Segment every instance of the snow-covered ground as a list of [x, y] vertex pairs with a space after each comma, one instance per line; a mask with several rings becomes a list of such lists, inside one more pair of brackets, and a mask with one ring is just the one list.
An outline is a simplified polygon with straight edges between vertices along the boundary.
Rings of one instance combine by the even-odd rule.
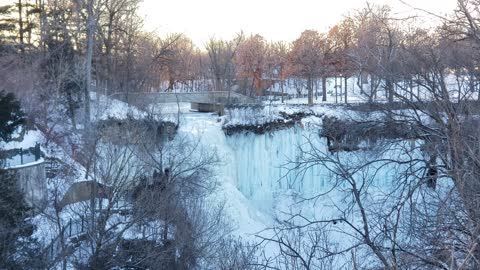
[[[216, 150], [221, 160], [221, 165], [214, 169], [219, 185], [207, 200], [216, 205], [224, 204], [227, 215], [234, 229], [233, 234], [249, 241], [258, 241], [257, 234], [268, 235], [267, 229], [297, 213], [313, 218], [337, 219], [343, 214], [340, 209], [349, 202], [343, 191], [349, 188], [344, 184], [338, 185], [338, 180], [334, 174], [320, 165], [313, 166], [305, 170], [296, 170], [291, 167], [292, 162], [301, 161], [305, 152], [309, 150], [312, 144], [320, 150], [326, 150], [326, 140], [318, 135], [323, 116], [332, 116], [349, 119], [377, 119], [380, 114], [353, 112], [339, 106], [317, 105], [310, 107], [302, 105], [278, 104], [268, 104], [262, 106], [243, 108], [229, 108], [224, 116], [220, 117], [214, 114], [192, 112], [188, 103], [178, 104], [160, 104], [150, 107], [148, 112], [143, 112], [122, 102], [99, 96], [92, 110], [97, 119], [136, 117], [146, 117], [149, 113], [177, 121], [177, 113], [180, 111], [178, 136], [187, 136], [199, 141], [203, 147]], [[254, 125], [276, 120], [282, 119], [282, 113], [292, 114], [301, 113], [309, 115], [292, 127], [262, 134], [242, 132], [227, 136], [222, 128], [226, 125]], [[372, 158], [402, 158], [402, 151], [413, 142], [401, 142], [400, 150], [393, 148], [381, 153], [365, 151], [358, 153], [345, 153], [340, 155], [343, 160], [353, 165]], [[389, 189], [395, 174], [395, 168], [385, 165], [369, 180], [370, 196], [374, 197]], [[352, 244], [356, 239], [338, 232], [343, 230], [348, 231], [342, 223], [328, 229], [336, 244], [346, 246]], [[57, 155], [69, 160], [65, 153], [57, 147], [48, 147], [47, 152], [51, 155]], [[45, 233], [47, 227], [53, 224], [39, 218], [38, 223]], [[303, 200], [332, 190], [332, 192], [316, 200]], [[48, 240], [51, 235], [38, 233], [39, 237]], [[275, 253], [275, 247], [268, 247], [267, 253]], [[353, 215], [352, 223], [359, 223], [358, 219]], [[79, 167], [77, 176], [84, 172]], [[62, 187], [60, 192], [65, 192], [66, 188]], [[69, 218], [67, 213], [65, 219]]]
[[90, 95], [92, 102], [91, 104], [92, 108], [91, 114], [92, 116], [92, 120], [104, 120], [110, 118], [120, 119], [124, 119], [130, 117], [137, 119], [142, 118], [147, 116], [146, 112], [141, 111], [136, 108], [116, 99], [112, 97], [108, 97], [102, 94], [91, 92]]
[[27, 131], [26, 131], [23, 137], [24, 138], [19, 141], [17, 140], [13, 140], [7, 143], [0, 141], [0, 149], [4, 150], [17, 149], [21, 149], [19, 148], [25, 149], [36, 146], [36, 143], [40, 143], [40, 144], [44, 142], [43, 134], [39, 131], [37, 130], [29, 130]]
[[[322, 90], [321, 79], [314, 82], [314, 104], [326, 104], [345, 103], [345, 82], [343, 78], [328, 78], [326, 81], [326, 88], [327, 96], [326, 101], [322, 101]], [[306, 81], [301, 79], [288, 79], [284, 82], [283, 89], [283, 93], [289, 95], [284, 98], [283, 104], [308, 104], [306, 85]], [[347, 79], [347, 99], [348, 103], [362, 103], [367, 102], [372, 88], [370, 79], [363, 84], [359, 84], [359, 78], [355, 76]], [[468, 78], [460, 78], [457, 82], [457, 79], [452, 73], [445, 78], [446, 85], [450, 92], [453, 101], [459, 96], [470, 99], [475, 99], [479, 96], [477, 92], [473, 93], [469, 92], [468, 83]], [[415, 95], [414, 99], [418, 99], [427, 100], [431, 98], [431, 91], [422, 86], [415, 86], [411, 90], [409, 85], [403, 85], [407, 91], [405, 91], [397, 87], [394, 91], [403, 96], [409, 99], [411, 91]], [[379, 102], [384, 102], [388, 99], [382, 82], [377, 86], [374, 101]], [[275, 97], [269, 97], [266, 102], [276, 104], [282, 103], [280, 96]], [[277, 83], [269, 91], [281, 93], [282, 89], [281, 84]], [[398, 101], [398, 98], [393, 99]], [[363, 89], [360, 88], [361, 85]]]
[[[285, 80], [282, 84], [279, 82], [274, 83], [273, 86], [265, 90], [278, 93], [284, 93], [283, 103], [280, 96], [272, 96], [264, 97], [264, 103], [269, 104], [308, 104], [306, 84], [306, 80], [299, 78], [290, 78]], [[326, 101], [322, 101], [322, 84], [321, 79], [314, 80], [314, 104], [328, 104], [345, 103], [345, 82], [343, 78], [337, 77], [338, 78], [330, 77], [326, 79]], [[369, 77], [361, 84], [358, 76], [353, 76], [347, 79], [347, 97], [348, 103], [363, 103], [369, 100], [369, 96], [372, 89], [371, 81]], [[471, 92], [469, 88], [469, 77], [457, 77], [453, 74], [447, 74], [445, 81], [450, 93], [451, 99], [454, 100], [460, 96], [464, 99], [478, 99], [478, 92]], [[431, 91], [422, 86], [413, 86], [412, 90], [409, 85], [398, 82], [399, 87], [395, 86], [395, 91], [406, 98], [410, 98], [412, 92], [415, 99], [427, 100], [432, 98]], [[185, 87], [185, 85], [179, 85], [171, 91], [173, 92], [213, 91], [213, 82], [195, 81], [191, 87]], [[372, 99], [376, 102], [385, 102], [388, 100], [384, 82], [375, 82], [373, 88], [375, 92]], [[168, 85], [163, 85], [158, 89], [166, 89]], [[398, 101], [398, 96], [393, 99]]]

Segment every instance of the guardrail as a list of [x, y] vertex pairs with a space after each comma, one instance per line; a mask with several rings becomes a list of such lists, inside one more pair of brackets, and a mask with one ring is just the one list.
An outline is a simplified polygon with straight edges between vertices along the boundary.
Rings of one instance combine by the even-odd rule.
[[0, 150], [0, 165], [5, 168], [7, 168], [24, 165], [35, 162], [40, 160], [44, 155], [41, 151], [40, 144], [37, 143], [34, 147], [26, 148], [27, 149], [19, 148], [7, 150]]

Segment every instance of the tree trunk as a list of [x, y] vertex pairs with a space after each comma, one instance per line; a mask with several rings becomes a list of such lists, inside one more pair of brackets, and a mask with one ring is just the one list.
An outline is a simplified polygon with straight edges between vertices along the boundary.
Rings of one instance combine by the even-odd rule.
[[359, 77], [357, 79], [357, 85], [360, 89], [360, 95], [365, 95], [364, 89], [363, 86], [363, 78], [361, 76], [363, 75], [359, 75]]
[[417, 98], [419, 102], [420, 100], [420, 85], [421, 84], [417, 83]]
[[347, 82], [348, 78], [346, 75], [344, 78], [344, 100], [346, 104], [348, 103], [347, 98], [348, 98], [347, 87]]
[[222, 88], [222, 82], [220, 76], [216, 76], [215, 81], [215, 91], [220, 91], [224, 90]]
[[24, 36], [23, 17], [23, 5], [21, 0], [19, 0], [18, 2], [18, 6], [19, 24], [19, 37], [20, 49], [23, 54], [24, 51]]
[[86, 65], [85, 69], [86, 75], [86, 83], [84, 96], [85, 100], [85, 107], [84, 130], [89, 126], [90, 122], [90, 97], [92, 78], [91, 79], [92, 73], [92, 64], [94, 40], [94, 34], [95, 28], [93, 14], [93, 0], [88, 0], [87, 7], [87, 39]]
[[373, 98], [375, 95], [376, 90], [374, 84], [375, 84], [374, 77], [372, 74], [370, 77], [370, 88], [369, 103], [372, 103], [373, 102]]
[[73, 129], [74, 130], [78, 129], [77, 128], [77, 126], [75, 114], [75, 105], [74, 101], [72, 97], [71, 89], [67, 89], [66, 93], [68, 108], [68, 113], [70, 117]]
[[281, 80], [280, 84], [281, 88], [281, 94], [282, 92], [281, 97], [281, 103], [284, 103], [284, 80]]
[[337, 84], [338, 84], [337, 80], [337, 76], [335, 76], [335, 103], [338, 103], [338, 89]]
[[472, 92], [472, 95], [475, 91], [475, 84], [474, 79], [475, 79], [473, 74], [471, 73], [470, 72], [469, 79], [469, 90], [471, 94]]
[[412, 103], [414, 101], [413, 88], [413, 81], [410, 77], [409, 81], [410, 93], [410, 99]]
[[173, 75], [170, 74], [169, 77], [168, 83], [169, 83], [167, 88], [166, 91], [167, 92], [173, 92], [173, 90], [175, 86], [175, 80], [173, 76]]
[[322, 101], [325, 102], [327, 101], [327, 97], [326, 84], [326, 77], [322, 77]]
[[105, 95], [108, 95], [108, 88], [112, 86], [112, 70], [113, 62], [112, 49], [113, 43], [112, 45], [113, 25], [113, 16], [109, 17], [108, 29], [107, 38], [105, 46], [105, 53], [107, 58], [106, 79]]
[[393, 83], [391, 79], [389, 78], [387, 78], [386, 81], [386, 93], [388, 97], [388, 101], [389, 103], [393, 103], [394, 99], [393, 101], [394, 94]]
[[310, 75], [307, 80], [307, 84], [308, 98], [308, 105], [311, 106], [313, 105], [313, 90], [312, 83], [313, 81]]

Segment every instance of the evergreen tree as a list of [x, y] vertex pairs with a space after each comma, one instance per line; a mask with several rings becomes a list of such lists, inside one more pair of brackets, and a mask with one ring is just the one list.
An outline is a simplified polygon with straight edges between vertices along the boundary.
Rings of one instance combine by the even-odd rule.
[[11, 13], [12, 6], [10, 5], [6, 5], [4, 6], [0, 6], [0, 31], [10, 31], [10, 32], [15, 30], [15, 25], [14, 21], [10, 18], [8, 17]]
[[15, 25], [14, 20], [10, 17], [12, 6], [10, 5], [6, 5], [4, 6], [0, 6], [0, 55], [5, 54], [10, 54], [15, 53], [13, 46], [9, 46], [8, 42], [6, 41], [10, 41], [14, 39], [14, 35], [11, 33], [13, 33], [15, 29]]
[[[33, 48], [34, 44], [35, 35], [38, 35], [39, 27], [43, 10], [43, 4], [39, 2], [32, 3], [28, 0], [17, 0], [8, 5], [0, 6], [0, 45], [6, 45], [4, 43], [14, 46], [22, 52], [24, 52], [27, 47]], [[0, 53], [7, 48], [12, 49], [12, 46], [0, 46]]]
[[[35, 228], [29, 219], [30, 215], [30, 208], [26, 203], [24, 199], [23, 194], [18, 188], [15, 171], [0, 169], [0, 269], [43, 269], [43, 261], [37, 251], [39, 246], [37, 242], [31, 237]], [[13, 94], [0, 91], [0, 140], [9, 141], [15, 129], [24, 123], [25, 119], [24, 114], [21, 109], [20, 103]]]
[[40, 255], [38, 243], [32, 237], [35, 227], [32, 223], [29, 218], [30, 209], [24, 200], [22, 192], [18, 188], [16, 182], [16, 176], [14, 172], [0, 169], [0, 269], [44, 269], [44, 261]]
[[0, 140], [9, 141], [15, 129], [21, 125], [25, 123], [25, 117], [23, 112], [21, 108], [20, 102], [15, 98], [14, 94], [10, 93], [6, 93], [5, 91], [0, 91]]

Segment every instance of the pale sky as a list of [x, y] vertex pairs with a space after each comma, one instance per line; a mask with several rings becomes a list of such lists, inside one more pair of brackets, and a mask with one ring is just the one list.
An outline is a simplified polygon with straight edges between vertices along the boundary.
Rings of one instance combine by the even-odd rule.
[[[162, 35], [175, 32], [180, 32], [185, 34], [193, 40], [196, 45], [202, 48], [206, 41], [213, 36], [220, 38], [229, 39], [242, 30], [247, 34], [260, 34], [269, 41], [276, 41], [281, 40], [292, 41], [298, 37], [303, 30], [310, 29], [326, 31], [341, 20], [343, 16], [365, 6], [367, 0], [231, 0], [143, 0], [140, 11], [141, 15], [145, 18], [145, 26], [147, 31], [155, 31]], [[404, 2], [414, 7], [428, 10], [434, 13], [443, 15], [452, 12], [456, 5], [456, 0], [404, 0]], [[423, 16], [427, 14], [416, 11], [404, 4], [399, 0], [368, 0], [368, 2], [378, 4], [386, 4], [391, 5], [395, 14], [406, 17], [414, 12]], [[13, 3], [13, 0], [0, 0], [0, 5]], [[429, 16], [426, 23], [433, 19]]]
[[[365, 6], [365, 0], [228, 0], [144, 0], [140, 12], [145, 16], [147, 29], [156, 31], [162, 34], [174, 32], [183, 32], [189, 37], [201, 48], [211, 36], [229, 39], [241, 30], [248, 34], [260, 34], [270, 41], [284, 40], [291, 41], [298, 37], [304, 29], [315, 29], [321, 31], [326, 31], [350, 12]], [[452, 12], [456, 5], [456, 0], [403, 0], [414, 7], [425, 9], [438, 14], [444, 14]], [[381, 4], [388, 4], [393, 7], [393, 12], [400, 15], [411, 14], [414, 10], [397, 0], [369, 0], [370, 3]]]

